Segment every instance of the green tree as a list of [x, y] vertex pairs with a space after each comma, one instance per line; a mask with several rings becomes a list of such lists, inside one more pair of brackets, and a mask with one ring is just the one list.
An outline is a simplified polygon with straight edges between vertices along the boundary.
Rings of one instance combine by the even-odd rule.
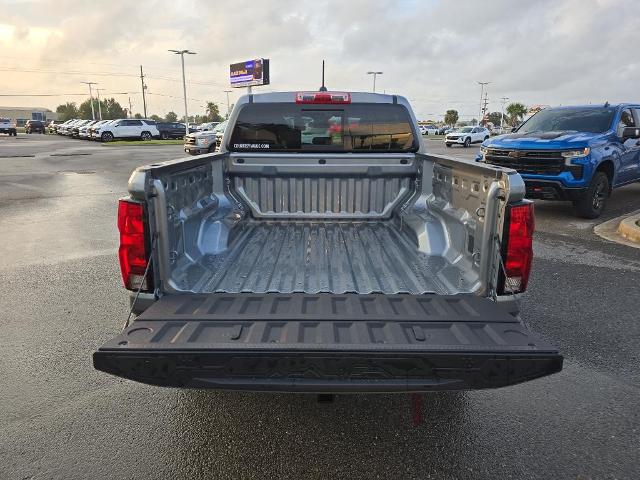
[[508, 114], [511, 126], [516, 126], [522, 119], [527, 112], [527, 108], [524, 104], [517, 102], [509, 104], [506, 108], [506, 113]]
[[171, 111], [166, 114], [165, 119], [168, 122], [176, 122], [178, 119], [177, 115], [175, 112]]
[[74, 118], [78, 118], [78, 109], [75, 102], [69, 102], [59, 105], [56, 109], [57, 114], [59, 120], [64, 121]]
[[142, 114], [138, 113], [137, 112], [134, 116], [135, 119], [140, 119], [144, 118]]
[[[78, 117], [82, 119], [92, 119], [91, 99], [87, 99], [80, 104], [78, 108]], [[96, 120], [98, 117], [98, 107], [97, 100], [93, 99], [93, 106], [95, 113]]]
[[448, 125], [454, 126], [457, 122], [459, 118], [458, 112], [457, 111], [452, 109], [453, 110], [447, 110], [444, 118], [444, 122]]
[[158, 122], [162, 122], [162, 118], [159, 116], [155, 114], [154, 114], [150, 116], [150, 119], [155, 121]]
[[126, 118], [126, 112], [124, 108], [113, 98], [109, 98], [101, 101], [102, 109], [102, 119], [113, 119]]
[[488, 114], [488, 122], [492, 123], [495, 127], [496, 126], [500, 125], [501, 119], [501, 112], [492, 112]]
[[[111, 119], [126, 118], [125, 110], [122, 107], [114, 98], [109, 98], [107, 99], [101, 99], [99, 106], [97, 99], [93, 99], [93, 106], [95, 114], [95, 118], [99, 120], [99, 112], [101, 111], [103, 120]], [[78, 108], [78, 117], [85, 119], [92, 119], [91, 100], [87, 98]]]
[[213, 102], [207, 102], [206, 105], [205, 115], [206, 121], [213, 122], [221, 122], [223, 119], [219, 112], [219, 108], [217, 104]]

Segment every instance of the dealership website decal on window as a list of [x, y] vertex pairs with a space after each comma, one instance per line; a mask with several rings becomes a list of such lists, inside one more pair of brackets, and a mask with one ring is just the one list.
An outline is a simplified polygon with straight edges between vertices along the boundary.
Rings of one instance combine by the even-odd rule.
[[267, 143], [236, 143], [235, 145], [234, 143], [234, 148], [239, 149], [269, 149], [270, 145]]

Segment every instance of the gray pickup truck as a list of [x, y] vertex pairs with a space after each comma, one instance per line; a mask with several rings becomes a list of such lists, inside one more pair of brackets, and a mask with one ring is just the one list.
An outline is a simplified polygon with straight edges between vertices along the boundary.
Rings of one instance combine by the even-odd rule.
[[17, 132], [15, 123], [10, 120], [12, 119], [4, 118], [0, 118], [0, 133], [5, 133], [9, 135], [10, 136], [17, 136]]
[[130, 290], [136, 320], [92, 355], [95, 369], [153, 385], [236, 390], [330, 393], [349, 392], [411, 392], [502, 387], [561, 371], [563, 359], [556, 349], [531, 332], [519, 321], [517, 298], [526, 288], [532, 260], [533, 204], [524, 199], [525, 187], [520, 175], [509, 169], [428, 154], [409, 103], [401, 96], [364, 93], [316, 92], [288, 92], [247, 95], [236, 102], [219, 152], [145, 166], [134, 170], [129, 182], [129, 196], [119, 202], [120, 264], [125, 287]]

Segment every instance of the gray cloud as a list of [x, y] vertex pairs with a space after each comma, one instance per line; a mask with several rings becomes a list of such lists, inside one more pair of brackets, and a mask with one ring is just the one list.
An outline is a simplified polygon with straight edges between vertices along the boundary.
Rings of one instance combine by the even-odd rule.
[[[10, 41], [25, 61], [3, 60], [9, 66], [22, 65], [66, 71], [131, 73], [131, 77], [115, 76], [96, 79], [107, 89], [138, 91], [137, 66], [144, 63], [151, 93], [180, 96], [180, 89], [179, 78], [178, 61], [166, 52], [167, 48], [191, 48], [199, 54], [188, 58], [189, 97], [224, 102], [229, 63], [261, 55], [271, 59], [273, 85], [264, 89], [313, 89], [319, 85], [320, 61], [326, 58], [328, 86], [335, 89], [369, 90], [372, 79], [365, 74], [370, 69], [385, 71], [378, 81], [379, 89], [407, 95], [422, 119], [454, 107], [467, 116], [477, 114], [479, 98], [478, 80], [489, 81], [490, 109], [499, 110], [499, 98], [503, 96], [529, 104], [557, 104], [635, 100], [635, 81], [640, 67], [633, 50], [640, 40], [637, 19], [640, 15], [640, 2], [633, 0], [542, 0], [529, 2], [460, 0], [456, 2], [435, 1], [331, 0], [283, 0], [266, 2], [221, 0], [214, 3], [199, 0], [170, 2], [155, 1], [98, 3], [67, 0], [38, 3], [14, 3], [5, 22], [18, 28], [22, 39], [0, 37], [0, 46]], [[18, 72], [0, 76], [0, 89], [15, 93], [22, 88], [44, 93], [55, 86], [57, 91], [77, 90], [82, 74], [23, 74], [22, 81], [17, 82]], [[153, 112], [180, 111], [180, 100], [159, 96], [149, 98]], [[51, 29], [46, 44], [26, 46], [34, 29]], [[200, 101], [192, 100], [190, 108], [198, 110]], [[49, 100], [53, 107], [64, 99]], [[135, 105], [142, 104], [134, 94]]]

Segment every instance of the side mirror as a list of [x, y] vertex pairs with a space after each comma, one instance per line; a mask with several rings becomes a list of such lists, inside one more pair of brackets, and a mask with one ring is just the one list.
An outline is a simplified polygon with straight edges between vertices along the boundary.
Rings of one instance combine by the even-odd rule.
[[512, 127], [510, 130], [511, 134], [512, 133], [516, 132], [517, 128], [518, 127]]
[[640, 137], [640, 128], [632, 127], [625, 127], [623, 130], [621, 141], [624, 143], [626, 140], [633, 139], [639, 139]]

